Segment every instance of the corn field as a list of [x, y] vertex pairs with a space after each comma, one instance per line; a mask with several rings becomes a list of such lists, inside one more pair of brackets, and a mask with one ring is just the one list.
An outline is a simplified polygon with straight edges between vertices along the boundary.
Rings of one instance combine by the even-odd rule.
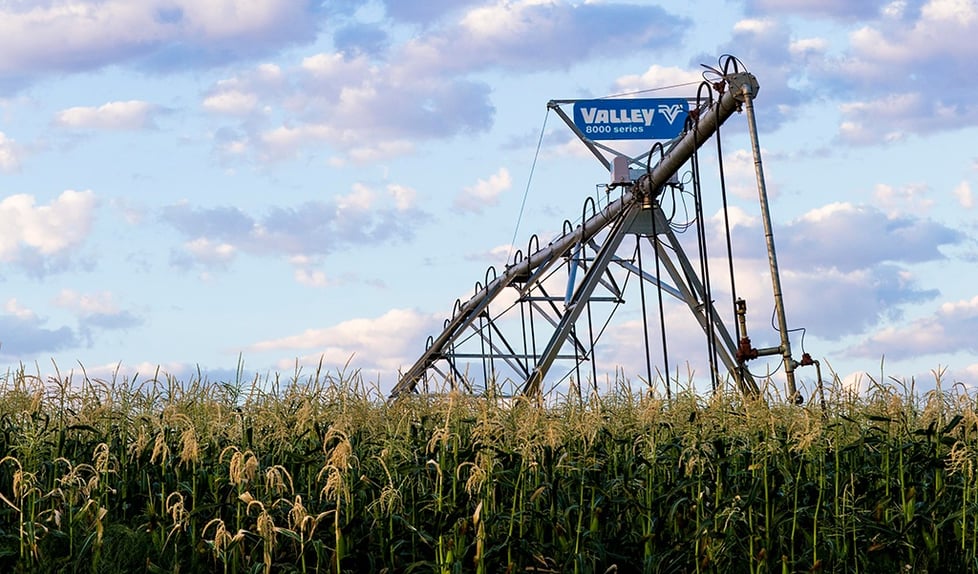
[[706, 396], [690, 387], [668, 399], [625, 380], [611, 381], [607, 393], [583, 402], [572, 394], [543, 406], [526, 401], [445, 393], [404, 397], [390, 404], [354, 372], [222, 383], [166, 377], [102, 380], [60, 375], [44, 381], [21, 370], [0, 378], [0, 572], [425, 572], [682, 573], [717, 572], [978, 572], [978, 397], [936, 375], [936, 390], [917, 394], [912, 383], [869, 378], [869, 391], [856, 395], [829, 384], [824, 400], [797, 406], [780, 399], [747, 400], [730, 391]]

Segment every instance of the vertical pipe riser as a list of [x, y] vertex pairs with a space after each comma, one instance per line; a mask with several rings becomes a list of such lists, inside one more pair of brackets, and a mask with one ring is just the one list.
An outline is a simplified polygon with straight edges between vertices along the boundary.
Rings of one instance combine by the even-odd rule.
[[798, 400], [798, 395], [794, 375], [795, 363], [792, 358], [777, 257], [775, 248], [773, 230], [757, 132], [756, 119], [754, 114], [753, 99], [757, 87], [746, 83], [741, 88], [752, 148], [758, 191], [769, 261], [776, 315], [781, 339], [781, 352], [785, 369], [787, 391], [791, 400]]

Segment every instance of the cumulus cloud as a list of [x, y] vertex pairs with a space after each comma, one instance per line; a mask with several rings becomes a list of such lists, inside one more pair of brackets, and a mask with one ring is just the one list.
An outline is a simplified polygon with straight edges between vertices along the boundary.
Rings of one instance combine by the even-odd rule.
[[56, 123], [61, 126], [79, 129], [114, 130], [137, 130], [155, 127], [154, 119], [161, 111], [160, 107], [144, 101], [135, 100], [110, 102], [97, 107], [72, 107], [58, 113], [56, 117]]
[[72, 310], [81, 316], [116, 314], [120, 311], [113, 299], [113, 295], [107, 291], [86, 295], [71, 289], [62, 289], [56, 298], [54, 302], [57, 306]]
[[[185, 202], [163, 208], [161, 219], [189, 238], [182, 249], [173, 255], [172, 262], [179, 267], [203, 266], [213, 268], [225, 268], [238, 253], [293, 258], [298, 256], [315, 257], [331, 253], [339, 249], [356, 248], [411, 238], [415, 228], [427, 219], [427, 214], [414, 207], [414, 191], [404, 186], [390, 185], [381, 191], [358, 183], [350, 193], [330, 200], [309, 202], [293, 207], [271, 207], [264, 216], [257, 218], [235, 207], [196, 208]], [[301, 275], [300, 280], [307, 283], [311, 276]]]
[[282, 95], [287, 85], [286, 73], [279, 65], [266, 62], [240, 72], [235, 76], [218, 81], [204, 93], [201, 105], [205, 111], [226, 116], [248, 117], [257, 114], [261, 114], [265, 109], [265, 100]]
[[511, 244], [498, 245], [487, 250], [482, 250], [465, 254], [464, 258], [469, 261], [474, 261], [486, 263], [488, 265], [505, 264], [510, 263], [513, 255], [518, 249]]
[[11, 298], [4, 304], [4, 310], [11, 316], [19, 320], [30, 321], [35, 321], [37, 317], [36, 313], [32, 310], [24, 307], [20, 305], [16, 298]]
[[453, 202], [454, 209], [461, 212], [480, 213], [486, 208], [498, 205], [500, 194], [511, 188], [511, 179], [508, 170], [501, 167], [497, 172], [486, 179], [481, 179], [474, 185], [464, 188], [455, 198]]
[[[641, 376], [643, 380], [648, 379], [649, 366], [652, 372], [651, 378], [660, 392], [664, 392], [661, 379], [668, 365], [670, 380], [674, 382], [678, 374], [683, 383], [687, 382], [687, 375], [693, 373], [698, 382], [708, 384], [710, 375], [705, 333], [686, 306], [668, 299], [664, 307], [667, 341], [664, 349], [662, 344], [661, 324], [658, 318], [638, 319], [625, 319], [607, 331], [600, 348], [604, 368], [609, 369], [616, 365], [632, 377]], [[645, 357], [645, 334], [647, 329], [649, 337], [651, 356]], [[719, 364], [721, 376], [726, 374], [726, 369]]]
[[895, 215], [902, 213], [913, 213], [922, 214], [930, 210], [935, 205], [935, 200], [930, 197], [930, 189], [926, 184], [912, 183], [897, 188], [886, 184], [876, 184], [874, 191], [875, 204], [886, 209], [888, 214]]
[[[263, 122], [244, 122], [234, 131], [239, 136], [220, 142], [228, 159], [242, 152], [266, 162], [295, 158], [308, 149], [327, 145], [335, 154], [330, 163], [364, 162], [413, 151], [416, 142], [484, 131], [492, 125], [495, 111], [491, 98], [492, 87], [476, 75], [489, 70], [507, 70], [519, 73], [572, 68], [580, 59], [613, 55], [621, 50], [666, 49], [682, 36], [685, 21], [655, 6], [618, 3], [520, 2], [452, 3], [451, 7], [436, 3], [387, 3], [396, 20], [414, 21], [423, 13], [438, 13], [427, 33], [396, 43], [364, 23], [352, 23], [336, 31], [336, 50], [308, 55], [296, 65], [284, 71], [284, 80], [269, 81], [249, 72], [217, 82], [204, 96], [204, 109], [224, 115], [255, 116], [258, 110], [267, 115]], [[566, 38], [588, 37], [587, 42], [566, 42]]]
[[242, 91], [231, 87], [226, 87], [219, 89], [215, 89], [213, 93], [205, 97], [202, 103], [204, 109], [211, 112], [233, 115], [247, 115], [254, 111], [258, 106], [259, 102], [256, 94]]
[[899, 92], [883, 95], [874, 100], [846, 102], [839, 107], [843, 117], [838, 136], [847, 143], [857, 145], [898, 142], [916, 133], [927, 133], [942, 129], [957, 129], [964, 123], [973, 123], [978, 120], [978, 108], [965, 102], [953, 103], [918, 92]]
[[69, 310], [79, 318], [79, 333], [91, 342], [94, 330], [121, 329], [127, 329], [140, 325], [143, 321], [132, 313], [119, 308], [111, 292], [105, 291], [88, 294], [84, 294], [71, 289], [62, 289], [54, 301], [54, 305]]
[[406, 2], [399, 0], [383, 0], [387, 15], [396, 20], [419, 24], [430, 24], [455, 11], [465, 10], [472, 5], [479, 4], [483, 0], [430, 0], [423, 2]]
[[488, 126], [494, 111], [488, 100], [489, 86], [479, 81], [435, 75], [429, 70], [414, 77], [393, 72], [398, 63], [391, 64], [374, 60], [362, 52], [333, 52], [308, 55], [294, 68], [274, 72], [258, 69], [220, 81], [208, 91], [202, 104], [205, 110], [227, 116], [251, 117], [271, 110], [283, 113], [289, 121], [281, 123], [247, 121], [220, 142], [229, 151], [270, 162], [294, 158], [307, 148], [330, 146], [338, 157], [332, 163], [341, 164], [351, 161], [361, 163], [413, 151], [415, 144], [409, 140], [448, 137], [460, 132], [485, 130]]
[[313, 40], [321, 22], [317, 15], [319, 3], [306, 0], [218, 0], [203, 2], [192, 0], [149, 0], [135, 3], [125, 0], [54, 0], [43, 3], [4, 3], [0, 9], [0, 76], [30, 78], [45, 72], [76, 72], [95, 69], [110, 65], [137, 62], [149, 67], [165, 67], [186, 66], [189, 61], [199, 66], [252, 57], [280, 47]]
[[405, 211], [411, 209], [416, 205], [417, 194], [416, 190], [406, 186], [395, 184], [389, 184], [387, 189], [396, 209], [400, 211]]
[[[791, 48], [793, 44], [792, 31], [785, 21], [770, 16], [744, 19], [733, 24], [731, 39], [719, 47], [719, 53], [735, 54], [742, 62], [741, 71], [745, 67], [759, 79], [758, 101], [763, 101], [767, 113], [756, 115], [759, 129], [766, 130], [773, 129], [796, 116], [799, 108], [810, 96], [796, 86], [804, 84], [807, 67], [800, 65], [811, 55], [808, 51], [792, 52]], [[714, 58], [713, 54], [699, 56], [694, 64], [720, 65], [707, 60]]]
[[[360, 368], [394, 373], [415, 359], [414, 353], [419, 353], [424, 349], [412, 347], [437, 327], [442, 318], [423, 314], [411, 309], [393, 309], [378, 317], [352, 319], [329, 327], [310, 329], [297, 334], [277, 339], [257, 342], [245, 348], [245, 353], [253, 353], [273, 351], [283, 353], [317, 351], [305, 359], [314, 365], [319, 358], [324, 356], [333, 364], [344, 364], [354, 355], [357, 359], [356, 363]], [[280, 362], [280, 368], [288, 368], [295, 365], [295, 355]]]
[[[680, 40], [688, 22], [654, 5], [643, 5], [612, 2], [573, 4], [565, 1], [541, 2], [534, 0], [518, 0], [484, 4], [470, 9], [458, 19], [457, 24], [408, 43], [404, 52], [412, 69], [418, 66], [434, 66], [444, 69], [502, 68], [517, 69], [566, 68], [587, 57], [612, 55], [626, 49], [634, 51], [667, 47]], [[589, 41], [567, 42], [571, 38], [588, 38]], [[438, 53], [452, 53], [452, 58], [439, 57]]]
[[333, 42], [339, 52], [352, 55], [363, 54], [381, 57], [388, 49], [390, 40], [387, 31], [379, 25], [371, 23], [353, 23], [340, 28], [333, 34]]
[[627, 75], [618, 78], [615, 82], [615, 93], [627, 93], [644, 92], [654, 90], [650, 96], [659, 97], [695, 97], [697, 85], [704, 80], [700, 71], [668, 66], [653, 64], [644, 73]]
[[227, 269], [237, 254], [237, 249], [230, 243], [219, 241], [213, 241], [205, 237], [198, 237], [184, 243], [182, 249], [174, 252], [171, 259], [171, 263], [178, 267], [190, 267], [198, 264], [204, 267], [212, 269]]
[[8, 173], [18, 171], [21, 165], [21, 159], [23, 152], [20, 146], [12, 139], [7, 136], [2, 132], [0, 132], [0, 171]]
[[782, 267], [782, 282], [785, 293], [790, 293], [785, 303], [794, 325], [804, 327], [817, 336], [827, 340], [837, 340], [842, 337], [861, 333], [887, 319], [899, 319], [907, 305], [930, 301], [939, 296], [938, 290], [923, 288], [912, 274], [894, 264], [880, 264], [870, 268], [843, 270], [837, 269], [805, 270], [799, 269], [793, 260], [789, 268]]
[[323, 271], [319, 270], [314, 270], [303, 267], [297, 267], [294, 272], [294, 277], [297, 283], [304, 286], [320, 288], [332, 285], [332, 283]]
[[46, 320], [38, 316], [35, 312], [20, 305], [16, 299], [9, 299], [4, 306], [4, 312], [0, 314], [0, 359], [15, 362], [43, 353], [52, 353], [76, 346], [78, 342], [76, 334], [70, 327], [64, 326], [56, 328], [45, 327]]
[[745, 9], [750, 13], [776, 14], [795, 15], [800, 14], [844, 20], [872, 17], [886, 5], [891, 3], [891, 0], [865, 0], [858, 2], [853, 2], [849, 0], [746, 0]]
[[[847, 44], [841, 54], [827, 58], [808, 68], [814, 83], [844, 102], [840, 108], [843, 118], [839, 133], [840, 140], [850, 144], [876, 144], [902, 140], [910, 135], [957, 129], [978, 123], [978, 104], [974, 103], [969, 84], [960, 79], [970, 77], [978, 48], [972, 40], [978, 31], [978, 6], [974, 2], [954, 0], [925, 0], [916, 10], [904, 2], [891, 2], [879, 7], [876, 14], [863, 14], [864, 20], [850, 32]], [[868, 3], [848, 3], [861, 6]]]
[[978, 296], [968, 300], [944, 303], [931, 315], [913, 321], [906, 325], [885, 328], [869, 336], [851, 350], [852, 355], [860, 357], [877, 357], [884, 355], [906, 359], [941, 353], [967, 352], [973, 354], [978, 352], [978, 341], [973, 334], [978, 331]]
[[953, 194], [962, 208], [971, 210], [974, 206], [975, 202], [970, 184], [968, 181], [963, 181], [957, 185], [953, 191]]
[[888, 214], [873, 206], [852, 204], [847, 202], [836, 202], [812, 210], [778, 230], [778, 249], [786, 253], [800, 265], [845, 271], [870, 268], [885, 262], [909, 264], [944, 259], [939, 246], [956, 244], [964, 239], [962, 233], [935, 221], [910, 215]]
[[815, 37], [813, 38], [804, 38], [793, 41], [789, 45], [789, 51], [793, 57], [799, 58], [818, 57], [825, 53], [828, 48], [828, 44], [827, 39]]
[[[723, 165], [725, 181], [728, 192], [733, 196], [756, 203], [758, 198], [758, 188], [756, 170], [753, 153], [750, 149], [738, 148], [724, 153], [724, 161]], [[765, 172], [765, 188], [770, 201], [778, 198], [780, 194], [781, 183], [770, 173]], [[762, 148], [761, 153], [764, 160], [769, 160], [776, 155], [770, 150]], [[689, 174], [683, 176], [688, 178]]]
[[[775, 228], [775, 238], [785, 300], [792, 322], [827, 340], [860, 333], [879, 324], [883, 319], [897, 319], [908, 305], [930, 301], [939, 295], [938, 290], [924, 286], [911, 270], [913, 264], [946, 259], [940, 248], [957, 245], [966, 239], [962, 233], [929, 219], [913, 215], [888, 214], [876, 207], [843, 203], [832, 203], [809, 211], [798, 218]], [[773, 305], [769, 268], [760, 219], [733, 209], [730, 214], [738, 294], [758, 309], [771, 309]], [[722, 218], [714, 217], [711, 221], [716, 239], [710, 244], [720, 246]], [[726, 283], [726, 273], [715, 273], [714, 280]], [[769, 319], [768, 311], [763, 311], [759, 317]], [[724, 262], [717, 262], [717, 269], [723, 269]]]
[[0, 201], [0, 220], [5, 221], [5, 232], [0, 235], [0, 261], [19, 265], [36, 274], [42, 275], [57, 268], [64, 267], [71, 252], [85, 242], [91, 232], [97, 203], [94, 193], [88, 190], [84, 191], [66, 190], [48, 205], [36, 205], [34, 196], [26, 194], [9, 195]]
[[[838, 140], [849, 145], [876, 145], [905, 140], [913, 135], [960, 129], [978, 124], [978, 105], [973, 100], [970, 84], [962, 79], [970, 77], [978, 49], [972, 40], [978, 31], [978, 4], [972, 1], [946, 0], [848, 2], [843, 0], [749, 0], [744, 7], [747, 17], [733, 24], [731, 39], [720, 46], [720, 51], [738, 55], [761, 82], [760, 94], [769, 112], [758, 116], [758, 125], [763, 131], [796, 117], [802, 105], [837, 105], [841, 117]], [[819, 23], [849, 32], [845, 42], [815, 34], [799, 38], [788, 16], [820, 19], [805, 27], [817, 31]]]

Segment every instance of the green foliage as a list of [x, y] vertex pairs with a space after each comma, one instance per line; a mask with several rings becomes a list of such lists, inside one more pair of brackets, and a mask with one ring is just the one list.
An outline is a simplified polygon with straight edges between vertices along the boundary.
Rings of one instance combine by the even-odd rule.
[[585, 401], [569, 398], [542, 407], [529, 401], [445, 394], [405, 397], [390, 404], [356, 375], [318, 373], [285, 381], [179, 382], [167, 377], [102, 381], [70, 376], [44, 381], [20, 371], [0, 380], [0, 571], [133, 572], [677, 572], [978, 572], [978, 401], [959, 385], [945, 392], [938, 372], [937, 390], [919, 397], [899, 384], [872, 383], [864, 394], [847, 393], [838, 382], [823, 403], [795, 406], [775, 399], [748, 401], [731, 392], [704, 397], [688, 389], [668, 400], [618, 382], [608, 394]]

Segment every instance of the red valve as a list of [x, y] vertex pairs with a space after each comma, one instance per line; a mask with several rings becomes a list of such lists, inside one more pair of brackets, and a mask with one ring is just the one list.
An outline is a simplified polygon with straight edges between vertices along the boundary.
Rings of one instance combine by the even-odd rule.
[[748, 360], [756, 359], [759, 355], [758, 350], [752, 347], [751, 342], [749, 337], [744, 337], [740, 339], [736, 355], [738, 362], [742, 363]]

